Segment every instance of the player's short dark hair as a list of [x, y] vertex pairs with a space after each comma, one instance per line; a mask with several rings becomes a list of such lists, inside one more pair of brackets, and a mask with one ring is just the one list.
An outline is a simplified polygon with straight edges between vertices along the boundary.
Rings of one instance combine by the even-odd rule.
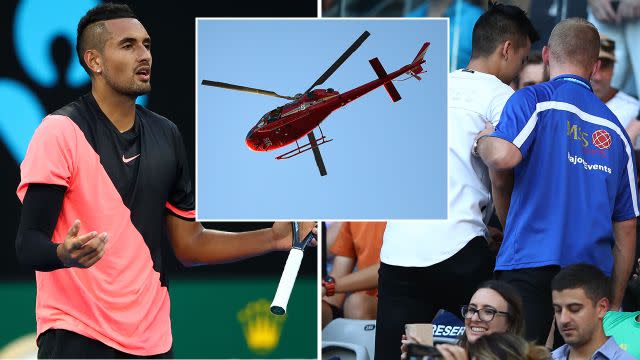
[[106, 30], [102, 21], [125, 18], [137, 18], [133, 11], [126, 4], [103, 3], [89, 10], [79, 21], [77, 29], [77, 35], [76, 50], [80, 63], [87, 73], [91, 76], [91, 70], [84, 61], [84, 52], [90, 48], [95, 47], [99, 49], [103, 48], [107, 38]]
[[489, 0], [488, 10], [478, 18], [474, 26], [472, 37], [472, 58], [483, 57], [491, 55], [499, 45], [508, 40], [513, 41], [517, 47], [524, 47], [527, 37], [532, 44], [539, 39], [539, 35], [531, 22], [527, 16], [526, 12], [517, 6], [500, 4]]
[[551, 287], [553, 291], [561, 291], [571, 289], [582, 289], [594, 305], [602, 298], [610, 299], [611, 290], [609, 278], [598, 268], [589, 264], [575, 264], [564, 268], [552, 279]]

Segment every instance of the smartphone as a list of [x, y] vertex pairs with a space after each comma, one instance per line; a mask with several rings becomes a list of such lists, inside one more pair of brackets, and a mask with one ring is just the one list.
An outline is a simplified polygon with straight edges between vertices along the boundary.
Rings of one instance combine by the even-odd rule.
[[408, 351], [407, 353], [409, 360], [421, 360], [425, 359], [425, 358], [429, 360], [434, 359], [443, 359], [442, 355], [437, 348], [432, 346], [413, 343], [408, 343]]

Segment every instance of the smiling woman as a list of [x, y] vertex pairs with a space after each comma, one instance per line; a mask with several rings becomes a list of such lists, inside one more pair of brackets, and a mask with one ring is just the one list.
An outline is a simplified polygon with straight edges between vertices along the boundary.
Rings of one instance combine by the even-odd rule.
[[[475, 343], [480, 337], [496, 333], [507, 333], [521, 337], [524, 333], [524, 320], [522, 300], [516, 290], [507, 283], [496, 280], [490, 280], [481, 284], [474, 294], [467, 305], [462, 306], [461, 311], [465, 321], [465, 332], [461, 337], [457, 346], [452, 346], [468, 352], [470, 345]], [[408, 343], [415, 342], [414, 339], [404, 339], [401, 346], [403, 360], [407, 358]], [[445, 347], [451, 348], [452, 344]]]
[[522, 301], [518, 293], [507, 283], [495, 280], [491, 280], [482, 284], [474, 294], [471, 299], [468, 305], [462, 307], [462, 314], [465, 320], [465, 332], [460, 341], [460, 345], [467, 347], [468, 343], [474, 343], [479, 337], [493, 333], [502, 332], [506, 332], [521, 336], [524, 332], [524, 322]]

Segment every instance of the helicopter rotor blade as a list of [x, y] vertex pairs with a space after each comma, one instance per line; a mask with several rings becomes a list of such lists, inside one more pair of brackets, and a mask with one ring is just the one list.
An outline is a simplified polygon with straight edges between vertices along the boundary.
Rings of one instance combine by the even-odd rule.
[[234, 90], [246, 92], [263, 95], [276, 97], [291, 100], [295, 100], [295, 98], [287, 96], [280, 95], [272, 91], [265, 90], [237, 85], [221, 82], [206, 80], [202, 80], [202, 85], [217, 87]]
[[366, 30], [344, 53], [337, 59], [335, 63], [328, 68], [323, 75], [320, 76], [312, 86], [303, 93], [305, 94], [312, 90], [315, 87], [324, 83], [346, 60], [353, 52], [355, 52], [368, 37], [371, 34], [367, 31]]

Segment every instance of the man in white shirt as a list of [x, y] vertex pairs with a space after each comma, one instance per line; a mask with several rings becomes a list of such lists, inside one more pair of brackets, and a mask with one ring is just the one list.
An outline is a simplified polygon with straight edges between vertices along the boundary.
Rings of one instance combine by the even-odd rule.
[[600, 33], [600, 48], [599, 59], [601, 63], [599, 70], [591, 77], [591, 84], [594, 92], [607, 106], [616, 116], [620, 122], [627, 130], [634, 145], [637, 145], [636, 142], [637, 137], [640, 132], [640, 127], [637, 121], [633, 121], [636, 117], [640, 109], [640, 102], [635, 98], [612, 86], [612, 81], [616, 59], [615, 54], [616, 42]]
[[472, 149], [475, 135], [485, 127], [485, 123], [497, 123], [505, 103], [513, 91], [508, 85], [518, 73], [526, 59], [532, 42], [538, 40], [538, 35], [524, 12], [518, 7], [491, 3], [488, 9], [474, 25], [472, 57], [467, 68], [449, 74], [449, 158], [449, 212], [447, 221], [388, 222], [381, 252], [376, 339], [376, 359], [392, 359], [400, 357], [400, 345], [405, 323], [430, 323], [440, 307], [459, 315], [460, 306], [467, 303], [478, 285], [491, 276], [495, 257], [488, 248], [486, 223], [492, 211], [489, 176], [487, 169], [479, 158], [472, 157]]

